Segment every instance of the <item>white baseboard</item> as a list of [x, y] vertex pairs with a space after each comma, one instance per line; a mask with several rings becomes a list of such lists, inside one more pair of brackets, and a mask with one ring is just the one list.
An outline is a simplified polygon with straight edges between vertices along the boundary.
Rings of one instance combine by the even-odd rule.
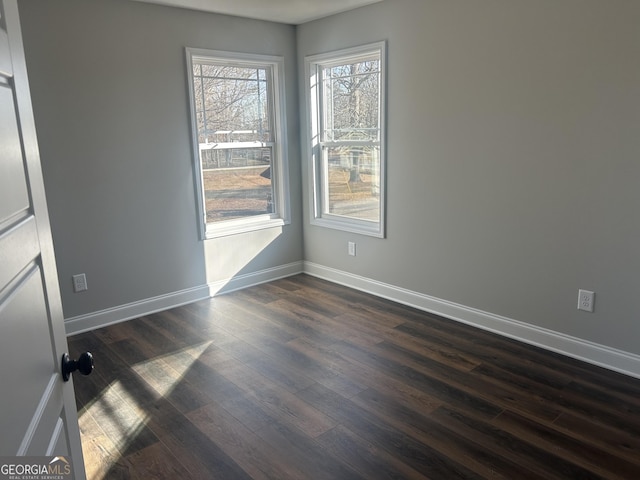
[[206, 285], [197, 287], [150, 298], [78, 316], [65, 319], [65, 327], [67, 335], [72, 335], [81, 333], [142, 316], [201, 300], [209, 297], [209, 290]]
[[640, 356], [554, 331], [430, 296], [309, 262], [304, 262], [304, 273], [362, 291], [406, 305], [496, 333], [510, 338], [634, 377], [640, 378]]
[[226, 280], [210, 283], [208, 286], [210, 293], [210, 297], [220, 294], [228, 293], [234, 291], [267, 282], [295, 275], [303, 272], [304, 263], [300, 261], [247, 274], [238, 275]]
[[65, 319], [65, 327], [67, 335], [74, 335], [124, 321], [191, 303], [221, 294], [297, 274], [303, 272], [303, 262], [295, 262], [289, 264], [252, 273], [240, 275], [225, 280], [146, 299], [91, 313]]
[[66, 319], [65, 324], [67, 335], [74, 335], [116, 323], [150, 314], [237, 290], [304, 272], [310, 275], [439, 315], [511, 338], [634, 377], [640, 378], [640, 356], [554, 331], [398, 287], [309, 262], [296, 262], [289, 264], [242, 275], [196, 287]]

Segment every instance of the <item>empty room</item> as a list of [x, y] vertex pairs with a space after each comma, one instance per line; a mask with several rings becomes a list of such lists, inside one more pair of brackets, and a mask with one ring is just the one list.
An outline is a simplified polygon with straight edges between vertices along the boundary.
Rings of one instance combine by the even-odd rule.
[[0, 193], [0, 378], [13, 387], [2, 393], [0, 460], [16, 466], [18, 457], [64, 459], [76, 479], [409, 479], [502, 478], [509, 479], [640, 478], [640, 193], [640, 2], [625, 0], [2, 0], [0, 87], [3, 105]]

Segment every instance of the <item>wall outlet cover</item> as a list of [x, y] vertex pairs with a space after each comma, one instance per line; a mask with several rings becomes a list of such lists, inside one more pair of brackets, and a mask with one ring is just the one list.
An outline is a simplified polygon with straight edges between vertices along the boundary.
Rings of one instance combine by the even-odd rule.
[[592, 291], [584, 290], [580, 289], [578, 296], [578, 304], [577, 309], [589, 312], [594, 312], [594, 305], [595, 293]]
[[86, 276], [84, 273], [81, 274], [74, 275], [72, 276], [74, 292], [76, 293], [88, 290]]

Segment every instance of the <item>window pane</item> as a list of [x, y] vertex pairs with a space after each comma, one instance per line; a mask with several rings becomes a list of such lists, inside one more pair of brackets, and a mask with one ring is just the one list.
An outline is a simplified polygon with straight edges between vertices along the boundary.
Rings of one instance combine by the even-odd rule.
[[306, 92], [310, 102], [309, 117], [312, 171], [313, 207], [310, 222], [315, 225], [384, 238], [385, 234], [385, 102], [385, 41], [305, 57], [305, 70], [308, 74]]
[[328, 187], [327, 203], [324, 208], [326, 213], [376, 222], [380, 220], [380, 162], [379, 147], [365, 146], [342, 146], [325, 148], [324, 152], [326, 183]]
[[201, 234], [203, 239], [208, 239], [290, 224], [289, 180], [286, 146], [279, 142], [286, 137], [273, 131], [286, 125], [284, 85], [278, 80], [284, 76], [284, 61], [282, 57], [186, 48], [187, 60], [193, 67], [188, 69], [190, 80], [190, 98], [194, 143], [193, 147], [197, 192]]
[[[266, 67], [242, 67], [208, 64], [201, 64], [202, 72], [201, 76], [196, 69], [193, 77], [196, 115], [203, 114], [197, 124], [199, 143], [227, 141], [256, 141], [269, 142], [273, 140], [269, 108], [269, 90], [270, 74]], [[239, 132], [232, 139], [218, 138], [220, 132]]]
[[216, 222], [249, 216], [273, 213], [273, 191], [271, 178], [272, 168], [272, 147], [262, 148], [218, 149], [201, 150], [207, 222]]
[[197, 112], [200, 112], [204, 110], [203, 97], [198, 93], [202, 91], [202, 81], [201, 77], [194, 77], [193, 82], [193, 88], [196, 93], [195, 98], [195, 103], [196, 103], [195, 107]]
[[379, 87], [380, 77], [379, 60], [368, 60], [343, 65], [323, 68], [323, 81], [325, 116], [325, 141], [367, 140], [374, 141], [379, 141]]

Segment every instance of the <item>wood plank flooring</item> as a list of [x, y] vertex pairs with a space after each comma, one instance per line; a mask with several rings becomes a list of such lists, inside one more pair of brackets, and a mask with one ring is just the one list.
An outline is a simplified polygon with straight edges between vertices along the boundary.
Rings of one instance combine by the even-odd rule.
[[305, 275], [299, 275], [69, 338], [72, 355], [88, 350], [94, 354], [96, 369], [90, 377], [74, 377], [84, 453], [89, 479], [387, 479], [640, 479], [640, 381]]

